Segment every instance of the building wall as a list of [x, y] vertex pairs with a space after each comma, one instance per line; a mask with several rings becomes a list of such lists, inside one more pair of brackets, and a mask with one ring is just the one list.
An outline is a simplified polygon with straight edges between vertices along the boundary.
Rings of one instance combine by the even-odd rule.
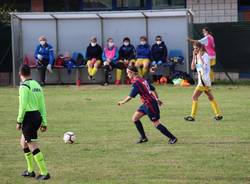
[[237, 22], [238, 20], [238, 4], [237, 0], [187, 0], [186, 3], [187, 8], [192, 10], [194, 13], [194, 23], [203, 23], [222, 22]]

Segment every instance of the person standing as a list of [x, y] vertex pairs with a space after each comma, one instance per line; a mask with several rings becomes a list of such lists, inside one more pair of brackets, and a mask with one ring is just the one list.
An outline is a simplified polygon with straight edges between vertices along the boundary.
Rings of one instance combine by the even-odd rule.
[[202, 30], [204, 37], [199, 40], [195, 40], [190, 38], [188, 38], [188, 42], [189, 41], [193, 43], [198, 42], [205, 46], [206, 51], [210, 58], [210, 67], [211, 65], [210, 72], [210, 76], [211, 82], [214, 82], [214, 74], [213, 67], [214, 67], [216, 63], [216, 59], [215, 44], [214, 38], [212, 32], [206, 27], [205, 26]]
[[33, 160], [34, 159], [40, 170], [40, 175], [36, 176], [38, 180], [45, 180], [50, 179], [50, 175], [48, 172], [43, 155], [39, 148], [37, 141], [38, 136], [37, 132], [40, 128], [41, 132], [47, 131], [47, 126], [46, 111], [44, 99], [43, 91], [39, 83], [31, 79], [31, 73], [30, 69], [28, 65], [23, 65], [20, 69], [19, 73], [21, 81], [22, 81], [19, 90], [19, 111], [17, 119], [16, 129], [22, 131], [20, 142], [22, 148], [24, 152], [24, 154], [27, 164], [27, 169], [22, 174], [22, 176], [27, 177], [35, 177], [34, 167]]
[[202, 93], [204, 92], [207, 96], [209, 101], [210, 101], [212, 109], [213, 109], [215, 115], [214, 119], [218, 121], [223, 119], [223, 117], [221, 114], [220, 110], [216, 101], [212, 93], [211, 86], [211, 82], [209, 73], [210, 71], [210, 59], [204, 47], [201, 43], [197, 42], [193, 44], [193, 57], [191, 65], [191, 69], [194, 70], [196, 69], [198, 74], [198, 84], [193, 94], [192, 99], [192, 106], [191, 115], [183, 118], [187, 121], [195, 121], [196, 113], [197, 115], [198, 105], [198, 100]]
[[37, 67], [40, 73], [40, 79], [41, 85], [45, 85], [46, 74], [46, 70], [48, 70], [50, 72], [52, 72], [52, 66], [54, 62], [55, 58], [54, 57], [54, 53], [53, 48], [50, 44], [49, 45], [45, 36], [41, 36], [40, 38], [39, 36], [39, 44], [36, 48], [35, 51], [34, 56], [37, 62]]

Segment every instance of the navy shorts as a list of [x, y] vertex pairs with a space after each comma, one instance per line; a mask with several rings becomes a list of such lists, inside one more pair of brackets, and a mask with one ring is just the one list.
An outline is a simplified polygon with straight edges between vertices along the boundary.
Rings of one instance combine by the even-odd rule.
[[145, 104], [141, 105], [137, 111], [141, 112], [146, 115], [148, 115], [149, 119], [154, 122], [155, 121], [156, 121], [160, 119], [160, 112], [159, 107], [157, 102], [155, 102], [157, 101], [153, 102], [149, 104]]

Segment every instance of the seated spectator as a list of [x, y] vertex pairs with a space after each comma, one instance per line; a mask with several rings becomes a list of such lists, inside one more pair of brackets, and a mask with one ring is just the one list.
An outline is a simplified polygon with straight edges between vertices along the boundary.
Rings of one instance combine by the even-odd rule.
[[101, 47], [98, 43], [97, 45], [97, 38], [95, 37], [91, 37], [90, 43], [88, 47], [87, 48], [86, 54], [87, 62], [88, 72], [88, 76], [89, 80], [94, 80], [94, 77], [97, 72], [98, 68], [102, 65], [102, 52], [103, 52]]
[[136, 51], [137, 55], [136, 56], [136, 60], [137, 58], [135, 65], [138, 69], [139, 74], [143, 77], [145, 76], [148, 71], [149, 66], [150, 62], [151, 54], [150, 47], [147, 42], [147, 37], [145, 36], [141, 36], [140, 39], [140, 44], [137, 46]]
[[112, 38], [108, 38], [107, 41], [107, 46], [104, 48], [102, 56], [103, 62], [104, 63], [105, 79], [104, 85], [108, 85], [111, 78], [111, 76], [110, 71], [111, 71], [115, 68], [123, 70], [122, 69], [124, 68], [124, 64], [120, 62], [118, 62], [119, 56], [118, 48], [116, 47]]
[[46, 69], [50, 72], [52, 72], [52, 66], [54, 62], [54, 56], [53, 47], [47, 43], [47, 38], [46, 40], [45, 36], [41, 36], [40, 38], [39, 36], [39, 44], [36, 48], [35, 51], [34, 56], [37, 62], [37, 66], [40, 73], [40, 77], [41, 85], [45, 85], [45, 81]]
[[63, 57], [64, 63], [64, 67], [66, 67], [69, 75], [70, 73], [71, 75], [72, 67], [73, 69], [76, 65], [75, 61], [73, 60], [70, 53], [68, 52], [66, 52]]
[[[123, 63], [125, 67], [126, 68], [131, 65], [134, 65], [135, 61], [135, 50], [134, 46], [130, 43], [130, 39], [127, 37], [126, 36], [123, 40], [123, 45], [120, 47], [119, 52], [119, 62]], [[122, 70], [118, 69], [117, 68], [116, 74], [116, 78], [117, 80], [116, 84], [120, 84], [121, 80]], [[130, 82], [129, 78], [126, 78], [126, 84], [130, 84]]]
[[151, 71], [153, 74], [153, 78], [154, 82], [158, 82], [160, 79], [162, 74], [157, 72], [158, 67], [163, 63], [166, 63], [167, 59], [167, 55], [168, 51], [166, 46], [164, 42], [163, 40], [162, 42], [162, 37], [160, 36], [156, 36], [155, 41], [157, 43], [153, 44], [153, 45], [151, 49], [151, 56], [152, 60], [151, 67]]

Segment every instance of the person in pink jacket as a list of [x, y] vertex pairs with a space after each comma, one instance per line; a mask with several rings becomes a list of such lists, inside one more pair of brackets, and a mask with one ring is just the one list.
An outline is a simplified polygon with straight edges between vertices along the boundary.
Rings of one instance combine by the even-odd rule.
[[202, 30], [204, 37], [199, 40], [195, 40], [190, 38], [188, 38], [188, 42], [189, 41], [193, 43], [198, 42], [202, 44], [205, 48], [207, 53], [210, 58], [210, 67], [211, 65], [210, 74], [210, 78], [213, 83], [214, 79], [214, 73], [212, 69], [212, 67], [216, 64], [216, 60], [215, 43], [214, 38], [212, 34], [207, 27], [204, 27]]

